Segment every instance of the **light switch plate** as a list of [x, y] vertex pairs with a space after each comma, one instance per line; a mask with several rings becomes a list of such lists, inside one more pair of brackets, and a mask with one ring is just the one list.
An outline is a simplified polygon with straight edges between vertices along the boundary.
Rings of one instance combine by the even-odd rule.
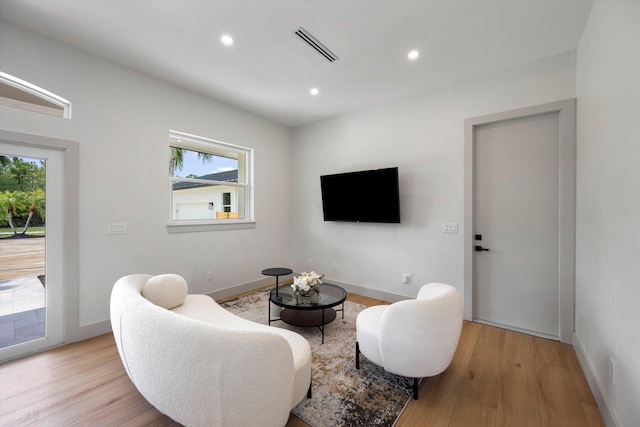
[[109, 223], [108, 226], [108, 235], [112, 235], [127, 234], [127, 224], [125, 223]]
[[443, 223], [442, 226], [442, 232], [445, 233], [458, 233], [458, 224], [456, 223]]

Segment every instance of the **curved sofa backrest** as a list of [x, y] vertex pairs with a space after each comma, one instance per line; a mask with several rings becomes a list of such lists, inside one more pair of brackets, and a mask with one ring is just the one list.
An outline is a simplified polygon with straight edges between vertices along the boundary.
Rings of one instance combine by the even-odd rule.
[[135, 274], [122, 277], [117, 281], [112, 289], [110, 300], [110, 318], [113, 332], [117, 347], [119, 353], [128, 375], [131, 377], [122, 349], [121, 340], [121, 319], [122, 313], [127, 303], [139, 297], [142, 298], [142, 289], [147, 280], [153, 276], [146, 274]]
[[[185, 426], [246, 426], [250, 425], [281, 426], [286, 424], [293, 397], [293, 355], [286, 339], [270, 331], [234, 329], [193, 319], [155, 305], [141, 295], [141, 290], [150, 275], [134, 275], [122, 278], [115, 284], [111, 297], [111, 320], [120, 355], [130, 378], [142, 395], [160, 411]], [[278, 384], [278, 393], [273, 393], [274, 384]], [[246, 410], [248, 401], [252, 410]]]
[[397, 302], [388, 307], [381, 319], [380, 338], [380, 353], [385, 370], [400, 375], [411, 377], [428, 377], [436, 375], [445, 370], [450, 363], [457, 347], [462, 325], [462, 299], [458, 291], [451, 285], [439, 283], [432, 283], [423, 286], [419, 292], [417, 299]]

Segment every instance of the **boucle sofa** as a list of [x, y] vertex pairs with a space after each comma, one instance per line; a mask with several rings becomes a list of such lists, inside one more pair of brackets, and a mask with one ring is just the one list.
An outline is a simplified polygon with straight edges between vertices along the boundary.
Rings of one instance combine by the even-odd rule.
[[187, 295], [187, 285], [181, 277], [176, 275], [149, 276], [144, 273], [122, 277], [113, 287], [110, 304], [112, 327], [118, 350], [127, 373], [141, 394], [161, 412], [185, 426], [282, 426], [286, 424], [290, 412], [311, 390], [311, 349], [305, 338], [291, 331], [259, 324], [236, 316], [221, 307], [207, 295]]

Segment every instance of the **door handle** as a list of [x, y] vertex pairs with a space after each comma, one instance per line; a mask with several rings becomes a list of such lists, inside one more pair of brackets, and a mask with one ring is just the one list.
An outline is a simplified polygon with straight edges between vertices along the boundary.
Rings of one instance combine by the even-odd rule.
[[489, 249], [487, 248], [483, 248], [482, 246], [476, 245], [475, 247], [475, 251], [479, 252], [484, 251], [489, 251]]

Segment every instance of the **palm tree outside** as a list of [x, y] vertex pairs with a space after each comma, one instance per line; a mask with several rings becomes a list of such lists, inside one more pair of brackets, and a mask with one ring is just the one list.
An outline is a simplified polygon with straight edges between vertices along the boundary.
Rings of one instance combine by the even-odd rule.
[[[190, 150], [185, 149], [178, 147], [170, 146], [170, 156], [169, 171], [170, 177], [174, 177], [176, 172], [180, 171], [184, 167], [185, 152]], [[213, 162], [214, 155], [209, 153], [195, 152], [199, 160], [202, 161], [203, 165], [209, 163]]]
[[[45, 196], [46, 176], [45, 161], [40, 159], [4, 156], [0, 156], [0, 228], [9, 227], [14, 237], [26, 237], [30, 226], [35, 225], [44, 225], [45, 217]], [[22, 227], [22, 232], [17, 231]]]

